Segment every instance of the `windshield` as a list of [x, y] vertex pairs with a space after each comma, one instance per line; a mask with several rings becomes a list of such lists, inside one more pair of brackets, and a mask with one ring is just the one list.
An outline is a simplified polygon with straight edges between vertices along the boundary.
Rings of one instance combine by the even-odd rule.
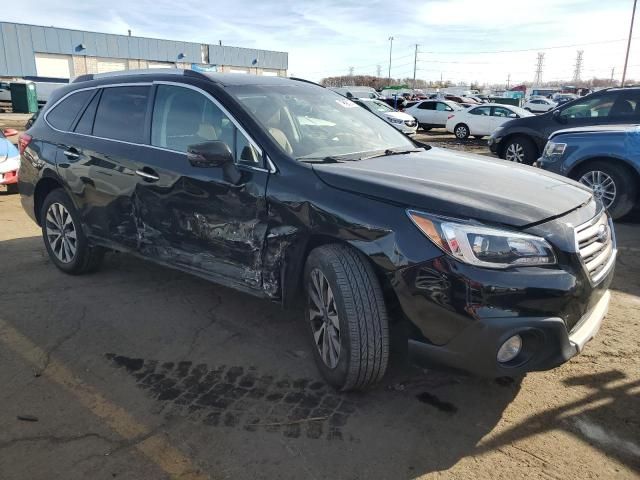
[[373, 101], [371, 102], [365, 102], [365, 103], [370, 110], [384, 113], [385, 112], [395, 112], [395, 110], [391, 107], [385, 103], [380, 101]]
[[362, 108], [352, 101], [324, 88], [304, 84], [300, 85], [265, 86], [249, 85], [228, 87], [228, 91], [238, 100], [286, 153], [297, 159], [324, 159], [328, 157], [365, 157], [376, 152], [401, 149], [416, 149], [415, 145], [406, 137], [386, 122]]

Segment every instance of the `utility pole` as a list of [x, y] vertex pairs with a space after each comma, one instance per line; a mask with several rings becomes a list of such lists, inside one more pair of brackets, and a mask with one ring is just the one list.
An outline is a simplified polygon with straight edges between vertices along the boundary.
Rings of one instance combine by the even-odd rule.
[[510, 87], [510, 81], [511, 75], [509, 72], [507, 79], [506, 85], [507, 91]]
[[418, 46], [420, 45], [416, 44], [415, 45], [414, 61], [413, 80], [413, 87], [415, 90], [416, 86], [416, 76], [417, 64]]
[[392, 50], [394, 37], [392, 36], [391, 35], [388, 39], [390, 42], [389, 61], [388, 80], [389, 86], [391, 83], [391, 75], [392, 55]]
[[581, 77], [581, 73], [583, 65], [583, 55], [584, 51], [582, 50], [578, 50], [576, 60], [573, 78], [573, 82], [576, 83], [580, 81]]
[[536, 73], [535, 76], [533, 84], [534, 86], [538, 86], [542, 81], [542, 77], [544, 61], [545, 53], [541, 52], [540, 51], [537, 55]]
[[633, 9], [631, 20], [629, 35], [626, 53], [624, 67], [621, 84], [621, 87], [624, 87], [625, 83], [628, 63], [629, 54], [632, 37], [634, 21], [636, 9], [637, 0], [634, 0]]
[[381, 76], [381, 65], [377, 65], [376, 68], [377, 73], [377, 77], [380, 78]]
[[611, 86], [614, 86], [614, 81], [615, 67], [613, 67], [611, 71], [611, 77], [610, 82]]

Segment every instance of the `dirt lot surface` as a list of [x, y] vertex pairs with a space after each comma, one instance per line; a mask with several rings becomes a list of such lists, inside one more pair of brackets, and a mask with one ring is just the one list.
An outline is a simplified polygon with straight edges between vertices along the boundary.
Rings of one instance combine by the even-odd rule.
[[[392, 479], [435, 478], [476, 479], [623, 479], [640, 478], [640, 217], [617, 224], [619, 254], [611, 307], [600, 333], [578, 357], [554, 371], [530, 374], [520, 382], [494, 382], [431, 366], [409, 366], [399, 343], [393, 348], [391, 368], [382, 385], [363, 394], [337, 394], [324, 384], [315, 369], [299, 311], [284, 312], [280, 307], [126, 255], [110, 254], [100, 272], [78, 278], [60, 273], [47, 258], [38, 227], [23, 213], [18, 196], [0, 194], [0, 386], [0, 480], [96, 479]], [[433, 134], [443, 146], [464, 148], [449, 136]]]

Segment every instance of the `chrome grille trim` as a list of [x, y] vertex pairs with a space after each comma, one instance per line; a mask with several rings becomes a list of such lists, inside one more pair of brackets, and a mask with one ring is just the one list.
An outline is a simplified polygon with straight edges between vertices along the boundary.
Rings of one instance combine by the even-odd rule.
[[595, 284], [602, 280], [610, 270], [615, 262], [617, 252], [615, 238], [612, 222], [605, 212], [590, 221], [575, 228], [575, 234], [576, 250], [578, 253], [582, 264], [592, 283]]

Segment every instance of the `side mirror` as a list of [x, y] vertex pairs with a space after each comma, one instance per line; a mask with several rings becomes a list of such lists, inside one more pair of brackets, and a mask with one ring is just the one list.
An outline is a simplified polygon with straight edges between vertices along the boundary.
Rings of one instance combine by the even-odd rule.
[[195, 167], [206, 168], [210, 168], [221, 167], [234, 161], [232, 153], [229, 147], [226, 143], [219, 141], [211, 141], [192, 145], [187, 148], [187, 154], [189, 162]]
[[552, 114], [553, 118], [559, 123], [564, 124], [568, 123], [566, 118], [562, 116], [562, 113], [560, 109], [555, 109]]
[[3, 130], [3, 134], [5, 137], [9, 137], [17, 135], [19, 132], [15, 129], [11, 128], [7, 128]]

